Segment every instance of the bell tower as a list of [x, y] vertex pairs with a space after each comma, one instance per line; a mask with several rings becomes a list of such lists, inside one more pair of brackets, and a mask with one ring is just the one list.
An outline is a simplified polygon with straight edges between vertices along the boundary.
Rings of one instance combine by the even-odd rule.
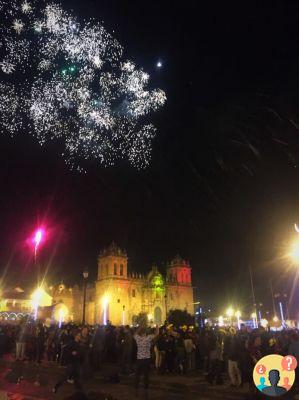
[[191, 286], [192, 282], [191, 273], [191, 268], [189, 264], [186, 260], [183, 260], [180, 256], [176, 256], [170, 263], [170, 264], [167, 270], [167, 279], [169, 283], [175, 283], [175, 284]]
[[98, 257], [98, 280], [101, 280], [109, 278], [127, 279], [127, 264], [128, 258], [126, 252], [121, 249], [113, 242], [112, 244], [101, 252]]

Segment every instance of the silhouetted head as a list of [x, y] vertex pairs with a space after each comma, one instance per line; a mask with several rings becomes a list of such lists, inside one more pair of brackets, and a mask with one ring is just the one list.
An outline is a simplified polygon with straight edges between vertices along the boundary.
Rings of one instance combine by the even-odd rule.
[[271, 384], [271, 386], [277, 386], [278, 383], [280, 379], [280, 374], [278, 370], [274, 369], [273, 369], [269, 371], [269, 380]]
[[263, 385], [265, 384], [265, 377], [261, 377], [260, 380], [260, 384]]
[[145, 336], [146, 334], [146, 328], [142, 326], [140, 326], [137, 331], [137, 334], [141, 336]]

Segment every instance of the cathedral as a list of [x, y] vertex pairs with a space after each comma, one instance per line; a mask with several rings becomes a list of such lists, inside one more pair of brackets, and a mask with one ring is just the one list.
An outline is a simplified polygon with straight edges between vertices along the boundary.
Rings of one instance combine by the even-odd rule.
[[113, 244], [101, 252], [98, 258], [98, 278], [95, 283], [94, 298], [93, 300], [94, 306], [88, 305], [88, 318], [96, 323], [107, 323], [108, 319], [114, 325], [134, 324], [137, 315], [142, 312], [147, 314], [150, 323], [161, 324], [165, 321], [168, 311], [175, 309], [187, 310], [189, 313], [194, 314], [194, 306], [191, 270], [189, 263], [177, 256], [167, 267], [166, 276], [164, 276], [159, 272], [157, 267], [153, 266], [149, 273], [145, 276], [141, 274], [128, 272], [128, 258], [126, 252]]
[[[77, 285], [68, 288], [63, 284], [44, 288], [46, 303], [42, 304], [48, 309], [53, 309], [52, 315], [62, 315], [59, 310], [63, 310], [63, 318], [64, 322], [70, 321], [81, 322], [85, 315], [85, 322], [89, 324], [98, 324], [105, 325], [109, 322], [114, 325], [130, 325], [135, 324], [137, 316], [141, 313], [145, 313], [150, 324], [163, 324], [169, 311], [174, 309], [187, 310], [190, 314], [194, 314], [194, 304], [191, 271], [189, 263], [178, 256], [167, 265], [165, 276], [161, 274], [156, 266], [152, 267], [148, 274], [144, 275], [128, 271], [128, 258], [126, 252], [112, 243], [109, 247], [103, 250], [98, 257], [97, 280], [93, 283], [88, 282], [85, 290]], [[19, 291], [18, 296], [22, 295], [22, 302], [14, 299], [17, 295], [12, 293], [4, 294], [6, 309], [1, 309], [1, 314], [7, 315], [10, 307], [19, 308], [23, 304], [21, 312], [30, 312], [29, 308], [30, 297], [23, 291], [20, 295]], [[14, 315], [18, 315], [16, 310], [11, 310]], [[85, 308], [83, 311], [84, 297], [85, 292]]]

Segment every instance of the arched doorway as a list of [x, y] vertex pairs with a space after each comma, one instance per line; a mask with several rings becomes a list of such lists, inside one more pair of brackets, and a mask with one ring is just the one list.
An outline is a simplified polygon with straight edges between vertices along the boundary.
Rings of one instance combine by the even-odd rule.
[[156, 307], [154, 311], [154, 323], [158, 325], [161, 325], [162, 323], [162, 312], [160, 307]]

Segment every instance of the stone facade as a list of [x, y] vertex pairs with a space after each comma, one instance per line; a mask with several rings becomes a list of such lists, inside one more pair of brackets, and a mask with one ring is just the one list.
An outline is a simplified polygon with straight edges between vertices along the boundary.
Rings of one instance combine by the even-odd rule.
[[97, 323], [101, 324], [105, 323], [109, 320], [113, 324], [117, 325], [126, 324], [132, 324], [140, 312], [146, 313], [150, 322], [157, 324], [161, 324], [165, 321], [167, 312], [173, 309], [186, 309], [189, 313], [194, 314], [194, 306], [191, 270], [189, 263], [177, 256], [168, 266], [165, 278], [159, 271], [157, 267], [153, 266], [150, 272], [145, 276], [135, 273], [128, 273], [128, 261], [127, 254], [113, 243], [109, 248], [105, 249], [98, 257], [98, 278], [95, 284], [94, 308], [89, 303], [87, 306], [87, 321], [91, 323]]
[[[93, 283], [88, 283], [86, 293], [85, 320], [90, 324], [105, 324], [109, 321], [115, 325], [134, 324], [139, 313], [146, 313], [150, 323], [163, 324], [170, 309], [186, 309], [189, 313], [194, 314], [194, 306], [191, 270], [189, 263], [179, 257], [175, 258], [167, 267], [165, 277], [160, 273], [157, 267], [153, 266], [147, 275], [132, 272], [128, 272], [128, 258], [126, 252], [113, 244], [99, 254], [98, 261], [97, 280]], [[79, 286], [67, 287], [63, 283], [43, 289], [46, 295], [51, 299], [50, 304], [40, 304], [41, 307], [50, 305], [54, 319], [58, 320], [61, 306], [66, 310], [63, 321], [81, 322], [83, 315], [83, 290]], [[5, 293], [1, 300], [0, 318], [1, 312], [7, 312], [13, 312], [13, 316], [19, 312], [32, 313], [32, 301], [28, 293], [16, 289], [11, 293]]]

